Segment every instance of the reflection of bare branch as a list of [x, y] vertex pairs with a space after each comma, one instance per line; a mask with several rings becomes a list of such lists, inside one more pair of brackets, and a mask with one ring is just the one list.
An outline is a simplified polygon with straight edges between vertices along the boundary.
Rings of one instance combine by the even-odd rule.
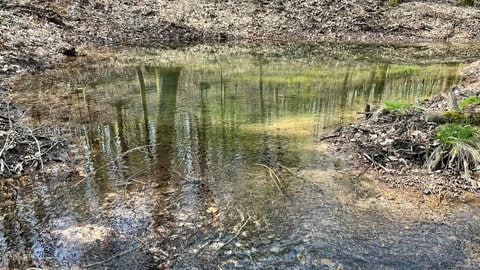
[[75, 187], [77, 186], [85, 180], [85, 179], [94, 174], [98, 171], [116, 162], [122, 158], [126, 155], [134, 151], [141, 150], [141, 149], [154, 146], [159, 144], [147, 144], [149, 145], [144, 145], [129, 149], [120, 155], [119, 155], [109, 162], [104, 165], [99, 167], [87, 175], [81, 180], [73, 185]]

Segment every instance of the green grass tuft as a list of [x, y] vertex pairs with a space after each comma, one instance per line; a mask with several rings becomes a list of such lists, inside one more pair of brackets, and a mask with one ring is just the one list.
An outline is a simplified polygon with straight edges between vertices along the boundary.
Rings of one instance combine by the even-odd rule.
[[454, 144], [459, 142], [468, 143], [473, 143], [477, 142], [479, 138], [479, 134], [476, 128], [471, 126], [467, 126], [451, 123], [439, 126], [435, 131], [436, 136], [442, 144]]
[[480, 104], [480, 98], [476, 96], [470, 96], [459, 102], [459, 106], [462, 110], [470, 105], [475, 104]]
[[472, 126], [450, 123], [440, 126], [435, 130], [435, 134], [440, 142], [427, 161], [427, 166], [432, 170], [449, 168], [463, 174], [464, 179], [467, 180], [471, 187], [475, 189], [480, 187], [480, 183], [470, 175], [471, 170], [475, 170], [480, 164], [480, 134], [477, 128]]
[[401, 0], [389, 0], [389, 5], [392, 6], [396, 6], [400, 4]]
[[419, 106], [414, 104], [402, 101], [394, 100], [386, 100], [384, 103], [384, 107], [389, 110], [396, 110], [401, 112], [405, 112], [407, 109], [416, 108], [420, 108]]
[[460, 0], [460, 3], [465, 6], [474, 6], [475, 1], [473, 0]]

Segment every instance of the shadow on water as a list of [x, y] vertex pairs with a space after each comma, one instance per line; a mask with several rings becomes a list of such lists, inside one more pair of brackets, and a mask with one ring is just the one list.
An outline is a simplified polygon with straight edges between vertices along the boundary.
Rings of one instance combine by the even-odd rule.
[[319, 134], [358, 117], [355, 113], [368, 103], [377, 106], [386, 99], [400, 99], [414, 102], [442, 91], [461, 79], [455, 75], [460, 65], [407, 65], [337, 61], [311, 62], [301, 59], [285, 61], [280, 58], [235, 57], [221, 59], [195, 59], [157, 64], [101, 65], [71, 70], [67, 82], [45, 76], [32, 78], [38, 89], [20, 92], [17, 98], [30, 105], [32, 121], [37, 123], [62, 125], [62, 129], [52, 128], [52, 134], [65, 131], [79, 139], [88, 161], [80, 170], [80, 176], [66, 180], [33, 178], [31, 185], [19, 193], [16, 202], [4, 199], [1, 205], [0, 237], [1, 267], [33, 267], [105, 269], [185, 269], [195, 267], [202, 269], [408, 269], [474, 268], [479, 265], [480, 239], [478, 235], [480, 216], [478, 205], [442, 206], [434, 205], [435, 200], [382, 190], [375, 182], [350, 175], [339, 157], [330, 156], [324, 146], [313, 143]]

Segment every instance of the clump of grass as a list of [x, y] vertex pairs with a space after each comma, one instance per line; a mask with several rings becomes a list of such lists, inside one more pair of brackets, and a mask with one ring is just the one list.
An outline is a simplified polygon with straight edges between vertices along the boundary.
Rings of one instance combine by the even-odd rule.
[[479, 183], [470, 177], [470, 170], [476, 169], [480, 164], [480, 133], [476, 127], [451, 123], [439, 126], [435, 131], [435, 134], [440, 143], [430, 157], [427, 163], [430, 170], [449, 168], [459, 172], [463, 172], [464, 178], [470, 182], [470, 185], [474, 188], [479, 188]]
[[465, 6], [474, 6], [474, 2], [476, 1], [473, 0], [460, 0], [460, 3]]
[[459, 102], [459, 106], [462, 110], [463, 109], [473, 104], [480, 104], [480, 98], [476, 96], [470, 96]]
[[389, 0], [389, 2], [388, 2], [390, 6], [396, 6], [400, 4], [401, 0]]
[[444, 122], [449, 123], [469, 125], [480, 125], [480, 114], [479, 112], [469, 113], [468, 114], [462, 111], [456, 111], [453, 110], [449, 111], [445, 111], [442, 113], [444, 117]]
[[435, 131], [435, 136], [439, 139], [440, 143], [447, 144], [453, 144], [459, 142], [472, 143], [477, 142], [478, 138], [478, 130], [474, 127], [470, 126], [466, 126], [452, 123], [449, 123], [444, 125], [439, 126]]
[[386, 100], [384, 103], [384, 107], [389, 110], [394, 110], [402, 112], [404, 112], [409, 109], [414, 108], [419, 108], [419, 106], [403, 101], [393, 100]]
[[450, 111], [445, 111], [442, 113], [445, 117], [445, 122], [450, 123], [460, 124], [464, 124], [467, 122], [467, 118], [464, 112], [452, 110], [448, 110]]

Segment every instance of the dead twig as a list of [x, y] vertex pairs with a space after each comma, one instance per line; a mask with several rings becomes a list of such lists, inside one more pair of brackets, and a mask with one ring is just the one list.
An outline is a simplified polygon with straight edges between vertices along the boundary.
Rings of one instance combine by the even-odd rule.
[[89, 268], [94, 266], [103, 264], [116, 258], [122, 256], [139, 248], [143, 245], [141, 244], [139, 244], [125, 251], [118, 253], [113, 256], [102, 261], [97, 262], [89, 264], [84, 266], [85, 268]]
[[222, 249], [228, 245], [238, 237], [243, 229], [251, 219], [251, 217], [249, 214], [248, 217], [244, 223], [241, 226], [238, 230], [236, 234], [231, 238], [216, 251], [216, 253], [220, 251]]
[[387, 168], [382, 165], [374, 160], [374, 159], [367, 154], [366, 153], [362, 153], [366, 158], [372, 162], [372, 164], [381, 168], [386, 172], [390, 173], [391, 171]]
[[305, 178], [301, 176], [297, 173], [294, 172], [289, 168], [281, 164], [278, 164], [278, 166], [284, 169], [288, 172], [294, 176], [299, 178], [305, 181]]
[[0, 157], [2, 157], [6, 151], [10, 148], [15, 139], [13, 138], [12, 140], [12, 133], [14, 137], [16, 133], [12, 130], [9, 130], [7, 133], [7, 135], [3, 146], [1, 150], [0, 151]]
[[44, 167], [44, 165], [42, 157], [41, 147], [39, 142], [35, 135], [34, 135], [32, 130], [30, 128], [26, 127], [27, 131], [29, 132], [29, 136], [33, 138], [36, 144], [37, 148], [38, 151], [37, 151], [36, 155], [40, 162], [40, 169], [43, 169]]
[[334, 138], [339, 136], [339, 134], [337, 134], [333, 133], [335, 134], [330, 134], [319, 136], [319, 137], [316, 141], [316, 142], [320, 142], [324, 140], [331, 139], [329, 138]]
[[363, 172], [358, 173], [355, 177], [356, 179], [360, 179], [360, 177], [364, 175], [370, 168], [372, 164], [369, 164], [366, 168], [361, 171]]
[[285, 197], [283, 190], [280, 185], [281, 185], [280, 179], [279, 178], [275, 172], [269, 167], [263, 164], [257, 163], [257, 165], [267, 168], [267, 169], [269, 172], [270, 176], [274, 182], [277, 188], [282, 195], [283, 196]]

